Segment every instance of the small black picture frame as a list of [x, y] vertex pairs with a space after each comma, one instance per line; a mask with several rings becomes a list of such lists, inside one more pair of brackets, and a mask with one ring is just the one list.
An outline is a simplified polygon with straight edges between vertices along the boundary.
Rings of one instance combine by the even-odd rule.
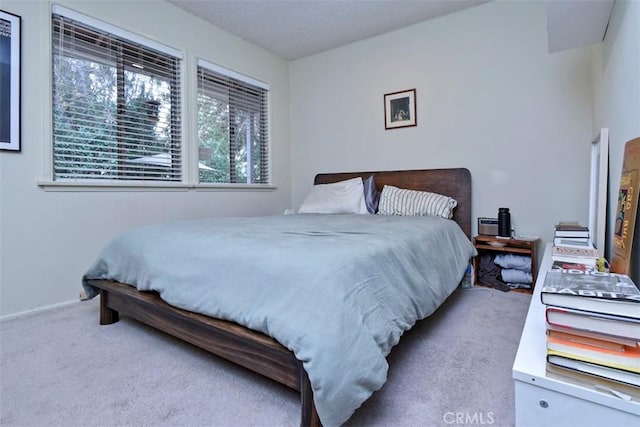
[[21, 17], [4, 11], [0, 11], [0, 150], [20, 152], [21, 148], [21, 109], [20, 105], [21, 75]]
[[416, 89], [412, 89], [396, 92], [384, 94], [385, 126], [386, 130], [406, 127], [417, 126], [416, 107]]

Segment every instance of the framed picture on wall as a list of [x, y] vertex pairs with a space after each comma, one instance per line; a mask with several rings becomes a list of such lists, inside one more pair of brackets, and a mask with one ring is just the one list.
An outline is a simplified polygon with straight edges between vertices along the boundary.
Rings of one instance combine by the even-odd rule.
[[20, 39], [21, 31], [21, 17], [5, 12], [0, 10], [0, 150], [20, 151], [20, 97], [21, 43]]
[[416, 108], [416, 89], [411, 89], [398, 92], [389, 93], [384, 95], [385, 125], [385, 130], [398, 128], [415, 126], [417, 125]]

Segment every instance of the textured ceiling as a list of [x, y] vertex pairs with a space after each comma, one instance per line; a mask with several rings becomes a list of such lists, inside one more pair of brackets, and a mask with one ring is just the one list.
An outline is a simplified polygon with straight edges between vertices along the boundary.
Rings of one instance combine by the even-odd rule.
[[167, 0], [180, 8], [269, 51], [282, 58], [292, 60], [333, 48], [454, 12], [483, 3], [489, 0]]

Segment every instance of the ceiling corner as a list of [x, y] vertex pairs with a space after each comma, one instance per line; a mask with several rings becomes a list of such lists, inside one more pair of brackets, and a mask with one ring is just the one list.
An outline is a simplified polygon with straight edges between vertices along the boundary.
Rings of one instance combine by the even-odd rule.
[[548, 48], [550, 53], [561, 51], [574, 48], [583, 47], [602, 42], [604, 38], [615, 0], [547, 0], [547, 20]]

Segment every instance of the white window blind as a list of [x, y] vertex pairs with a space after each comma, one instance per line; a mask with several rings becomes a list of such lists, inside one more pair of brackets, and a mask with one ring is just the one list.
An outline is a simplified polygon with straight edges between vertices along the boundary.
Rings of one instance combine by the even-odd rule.
[[266, 84], [204, 61], [198, 61], [198, 86], [197, 115], [200, 161], [199, 177], [200, 183], [224, 183], [269, 184], [268, 96], [269, 88]]
[[145, 43], [144, 38], [136, 37], [134, 41], [114, 34], [123, 31], [108, 31], [108, 24], [88, 25], [95, 21], [87, 17], [86, 23], [79, 14], [58, 14], [59, 9], [52, 15], [53, 101], [53, 179], [59, 181], [69, 180], [80, 181], [89, 180], [178, 181], [182, 179], [180, 88], [180, 58], [170, 49], [158, 49], [159, 44], [154, 42]]

